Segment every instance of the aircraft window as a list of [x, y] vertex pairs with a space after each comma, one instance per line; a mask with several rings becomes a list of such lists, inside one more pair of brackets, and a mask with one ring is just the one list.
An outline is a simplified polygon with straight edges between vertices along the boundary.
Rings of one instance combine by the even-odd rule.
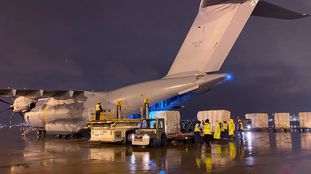
[[150, 128], [156, 128], [156, 121], [151, 121], [150, 124]]
[[145, 119], [141, 124], [141, 128], [149, 128], [149, 121], [148, 123]]
[[149, 129], [153, 129], [156, 128], [156, 121], [154, 120], [143, 120], [143, 122], [141, 124], [141, 128]]

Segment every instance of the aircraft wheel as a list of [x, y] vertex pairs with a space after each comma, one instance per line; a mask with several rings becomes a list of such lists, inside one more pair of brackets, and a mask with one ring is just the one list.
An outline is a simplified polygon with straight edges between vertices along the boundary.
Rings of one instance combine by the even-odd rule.
[[134, 131], [127, 131], [126, 133], [125, 140], [126, 138], [125, 143], [127, 144], [131, 144], [132, 140], [132, 136], [134, 133]]
[[151, 138], [148, 146], [151, 147], [154, 145], [154, 140], [152, 139]]

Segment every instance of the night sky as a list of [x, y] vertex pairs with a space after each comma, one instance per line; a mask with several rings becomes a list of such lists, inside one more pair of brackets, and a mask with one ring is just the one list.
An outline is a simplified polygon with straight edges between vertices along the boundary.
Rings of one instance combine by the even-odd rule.
[[[12, 87], [16, 88], [43, 89], [76, 89], [102, 91], [114, 89], [127, 85], [144, 81], [158, 79], [164, 76], [168, 71], [197, 13], [200, 0], [159, 0], [155, 1], [145, 0], [118, 1], [114, 0], [1, 0], [0, 5], [0, 88]], [[295, 115], [300, 111], [311, 111], [311, 56], [311, 18], [288, 21], [256, 17], [251, 17], [220, 71], [234, 74], [234, 80], [223, 84], [211, 91], [195, 98], [185, 103], [182, 113], [182, 118], [194, 118], [198, 110], [219, 109], [229, 109], [233, 115], [241, 115], [251, 112], [290, 112]], [[296, 11], [311, 13], [311, 0], [266, 0]], [[7, 122], [9, 113], [1, 114], [0, 121]], [[4, 104], [0, 103], [0, 110], [6, 108]]]

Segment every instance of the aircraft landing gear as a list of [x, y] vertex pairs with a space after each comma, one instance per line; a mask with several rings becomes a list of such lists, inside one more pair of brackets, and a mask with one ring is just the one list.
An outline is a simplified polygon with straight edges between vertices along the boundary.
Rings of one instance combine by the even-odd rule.
[[46, 132], [45, 130], [37, 130], [37, 136], [45, 136]]
[[42, 139], [40, 138], [45, 137], [46, 131], [44, 130], [37, 130], [37, 139]]

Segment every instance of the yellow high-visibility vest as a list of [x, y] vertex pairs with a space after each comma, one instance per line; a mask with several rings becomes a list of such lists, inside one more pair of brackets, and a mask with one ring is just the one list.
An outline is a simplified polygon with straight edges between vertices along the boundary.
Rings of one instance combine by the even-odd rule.
[[234, 135], [235, 127], [235, 125], [232, 119], [230, 119], [229, 122], [229, 135]]
[[224, 123], [222, 128], [225, 132], [228, 128], [228, 124], [226, 123]]
[[221, 131], [219, 123], [216, 123], [215, 128], [214, 135], [214, 139], [220, 139], [221, 135]]
[[199, 124], [198, 123], [195, 125], [194, 132], [200, 132]]
[[242, 130], [243, 130], [243, 125], [242, 121], [240, 122], [239, 123], [239, 129]]
[[204, 135], [211, 135], [210, 123], [209, 125], [209, 123], [205, 123], [203, 130]]
[[101, 111], [101, 107], [100, 104], [96, 104], [95, 109], [97, 111]]

